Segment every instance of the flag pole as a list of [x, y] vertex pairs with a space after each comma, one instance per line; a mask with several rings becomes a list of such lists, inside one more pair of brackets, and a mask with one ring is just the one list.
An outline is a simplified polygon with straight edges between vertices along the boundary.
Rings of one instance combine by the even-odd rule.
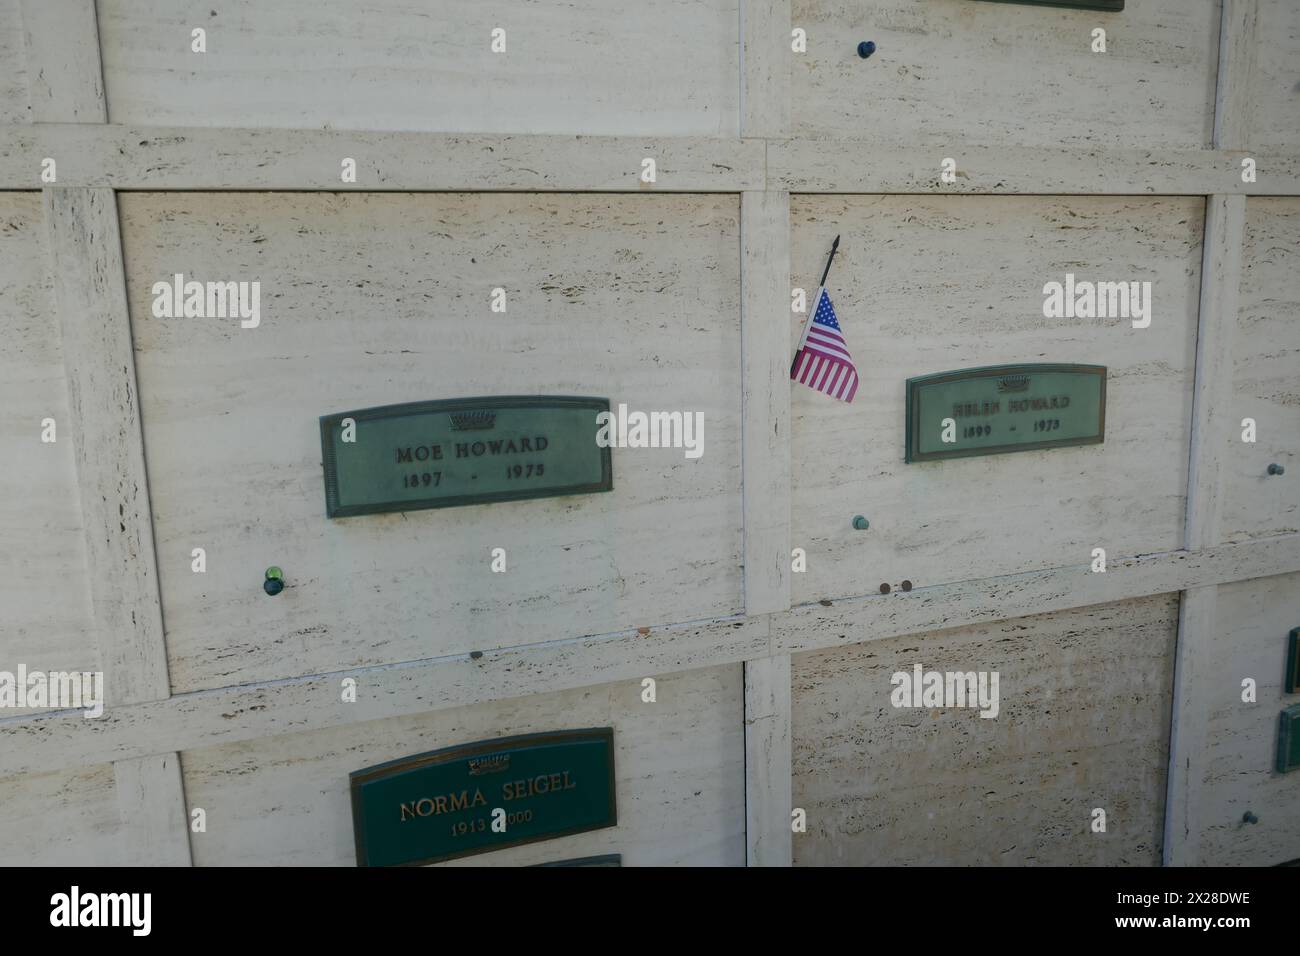
[[[821, 296], [830, 267], [838, 248], [840, 238], [838, 234], [833, 242], [831, 251], [817, 291], [817, 297], [813, 305], [814, 314], [819, 303]], [[803, 347], [812, 326], [813, 315], [811, 315], [805, 320], [802, 333], [797, 347], [795, 356], [791, 364], [791, 377], [795, 374], [799, 352]]]
[[838, 247], [841, 236], [837, 235], [833, 243], [831, 251], [829, 255], [828, 260], [819, 285], [821, 287], [825, 287], [825, 282]]

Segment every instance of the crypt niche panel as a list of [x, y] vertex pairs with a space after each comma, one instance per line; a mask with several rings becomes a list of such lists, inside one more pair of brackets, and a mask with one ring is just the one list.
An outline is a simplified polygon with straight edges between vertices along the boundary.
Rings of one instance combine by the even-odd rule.
[[[374, 0], [360, 17], [352, 0], [299, 0], [274, 4], [236, 0], [216, 8], [171, 0], [102, 0], [97, 9], [108, 110], [115, 123], [151, 125], [407, 130], [498, 133], [734, 136], [738, 134], [739, 0], [652, 0], [616, 5], [600, 0], [520, 5], [516, 0]], [[205, 29], [203, 55], [194, 53], [193, 28]]]
[[[126, 194], [121, 199], [128, 283], [172, 684], [177, 691], [523, 644], [734, 613], [740, 607], [740, 412], [738, 208], [736, 197], [469, 194]], [[637, 427], [637, 415], [660, 415], [653, 437]]]
[[1297, 373], [1300, 369], [1300, 299], [1296, 285], [1297, 251], [1300, 247], [1300, 198], [1251, 197], [1247, 201], [1238, 315], [1232, 347], [1232, 387], [1222, 468], [1226, 487], [1221, 503], [1221, 533], [1224, 541], [1235, 542], [1300, 531], [1300, 395], [1297, 391]]
[[[92, 620], [75, 452], [80, 423], [71, 419], [63, 346], [49, 266], [41, 195], [37, 192], [0, 192], [0, 462], [0, 524], [5, 542], [0, 549], [0, 671], [11, 676], [0, 681], [0, 713], [9, 717], [50, 709], [44, 676], [52, 672], [94, 672], [101, 668]], [[38, 688], [29, 686], [19, 674], [42, 675]]]
[[142, 858], [142, 848], [131, 840], [119, 810], [117, 784], [112, 763], [102, 763], [69, 769], [0, 777], [0, 806], [5, 807], [0, 819], [0, 839], [14, 851], [5, 855], [9, 865], [72, 866], [126, 866], [157, 862]]
[[1160, 863], [1178, 596], [1172, 594], [800, 654], [792, 659], [793, 803], [807, 811], [807, 833], [794, 838], [794, 865], [1029, 865], [1156, 866]]
[[[656, 703], [646, 704], [641, 680], [628, 681], [195, 750], [183, 754], [186, 799], [220, 822], [225, 838], [193, 841], [195, 865], [357, 865], [356, 825], [361, 816], [378, 814], [411, 865], [434, 849], [460, 854], [438, 866], [503, 866], [557, 864], [579, 860], [626, 866], [743, 866], [745, 862], [743, 668], [738, 664], [656, 676]], [[360, 770], [434, 751], [491, 743], [474, 762], [460, 760], [456, 782], [416, 778], [373, 803], [353, 800], [349, 778]], [[557, 753], [538, 775], [521, 754], [522, 737], [588, 733], [595, 727], [613, 746], [593, 776], [594, 764]], [[564, 832], [567, 823], [581, 822], [573, 800], [599, 803], [603, 824]], [[491, 812], [499, 807], [510, 815], [506, 831], [495, 836], [490, 829]]]
[[[1203, 0], [1131, 0], [1118, 12], [975, 0], [873, 0], [793, 0], [792, 24], [807, 31], [807, 51], [791, 55], [794, 134], [801, 137], [866, 139], [878, 143], [933, 144], [935, 179], [943, 156], [960, 159], [962, 146], [1040, 146], [1201, 148], [1211, 145], [1220, 16], [1219, 4]], [[857, 51], [861, 43], [875, 43], [875, 50], [864, 60]], [[1105, 30], [1105, 52], [1093, 49], [1101, 44], [1095, 30]]]
[[1294, 573], [1220, 585], [1216, 597], [1213, 657], [1204, 686], [1208, 716], [1203, 777], [1190, 782], [1199, 798], [1202, 854], [1205, 865], [1275, 865], [1300, 859], [1300, 834], [1296, 826], [1296, 809], [1300, 796], [1300, 775], [1292, 762], [1284, 772], [1278, 765], [1282, 715], [1300, 703], [1300, 574]]
[[[795, 603], [928, 585], [1062, 566], [1088, 566], [1101, 548], [1109, 559], [1182, 547], [1204, 203], [1201, 198], [806, 196], [792, 198], [792, 286], [815, 289], [831, 238], [843, 237], [826, 285], [861, 380], [850, 404], [796, 384], [792, 399], [792, 546], [807, 550], [807, 571], [791, 575]], [[792, 316], [793, 337], [802, 317]]]
[[24, 39], [19, 7], [16, 3], [0, 4], [0, 123], [17, 123], [30, 121], [28, 83], [25, 64]]
[[1300, 6], [1292, 0], [1258, 0], [1255, 31], [1252, 40], [1252, 67], [1249, 78], [1249, 90], [1246, 101], [1250, 114], [1246, 141], [1252, 148], [1271, 151], [1293, 149], [1300, 145], [1300, 130], [1294, 120], [1296, 85], [1300, 78], [1297, 74], [1297, 61], [1300, 57]]

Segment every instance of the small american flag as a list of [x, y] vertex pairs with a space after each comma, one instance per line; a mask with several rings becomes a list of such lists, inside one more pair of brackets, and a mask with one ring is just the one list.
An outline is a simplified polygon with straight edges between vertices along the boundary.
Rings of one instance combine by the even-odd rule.
[[807, 324], [791, 368], [791, 378], [846, 403], [852, 401], [858, 387], [858, 375], [825, 287], [818, 290], [813, 317]]

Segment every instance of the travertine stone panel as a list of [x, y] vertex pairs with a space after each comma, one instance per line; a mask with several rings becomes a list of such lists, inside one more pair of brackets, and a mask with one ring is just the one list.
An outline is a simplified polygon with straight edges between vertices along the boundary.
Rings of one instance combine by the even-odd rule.
[[[851, 0], [793, 0], [792, 24], [807, 30], [808, 52], [791, 56], [794, 133], [823, 139], [839, 137], [894, 143], [932, 143], [935, 179], [943, 156], [959, 158], [965, 145], [1204, 147], [1210, 144], [1213, 124], [1220, 12], [1215, 0], [1140, 0], [1118, 14], [962, 0], [878, 0], [866, 4]], [[1092, 31], [1099, 26], [1107, 31], [1107, 52], [1092, 53]], [[878, 52], [865, 61], [855, 51], [861, 40], [876, 41]]]
[[[191, 839], [196, 865], [351, 865], [355, 864], [348, 773], [401, 757], [458, 744], [541, 731], [610, 726], [614, 729], [618, 826], [463, 858], [443, 865], [525, 865], [613, 853], [621, 853], [623, 865], [745, 865], [743, 695], [740, 665], [657, 676], [657, 703], [642, 703], [640, 681], [621, 682], [573, 691], [478, 705], [447, 712], [372, 722], [345, 728], [279, 736], [183, 754], [185, 790], [189, 804], [207, 808], [209, 834]], [[349, 706], [325, 701], [322, 706]]]
[[[475, 194], [125, 194], [120, 202], [172, 685], [179, 691], [538, 642], [736, 613], [741, 607], [741, 530], [738, 197]], [[688, 460], [682, 448], [613, 449], [614, 492], [328, 520], [325, 515], [318, 416], [402, 402], [493, 394], [595, 395], [631, 409], [701, 411], [705, 420], [703, 456]], [[151, 286], [178, 273], [200, 280], [260, 280], [262, 324], [245, 330], [237, 319], [154, 319]], [[273, 599], [262, 592], [263, 571], [272, 564], [283, 568], [287, 587]], [[207, 573], [191, 572], [191, 551], [206, 548]], [[491, 292], [506, 289], [507, 312], [490, 312]], [[495, 547], [506, 549], [506, 573], [489, 569]]]
[[[1300, 859], [1300, 772], [1277, 774], [1275, 765], [1280, 710], [1300, 702], [1300, 695], [1286, 693], [1284, 679], [1288, 631], [1300, 625], [1300, 575], [1287, 574], [1218, 587], [1213, 672], [1218, 678], [1206, 683], [1211, 698], [1204, 702], [1209, 715], [1207, 773], [1199, 793], [1202, 802], [1199, 817], [1205, 827], [1201, 841], [1202, 865], [1274, 865]], [[1256, 702], [1242, 702], [1242, 681], [1248, 677], [1256, 681]], [[1249, 810], [1259, 819], [1257, 824], [1245, 824], [1243, 817]]]
[[[0, 527], [4, 533], [0, 552], [0, 670], [15, 672], [20, 663], [30, 671], [97, 671], [99, 659], [91, 617], [73, 442], [60, 329], [49, 271], [40, 193], [0, 193], [0, 462]], [[54, 418], [56, 442], [42, 442], [43, 419]], [[0, 716], [15, 716], [33, 709], [0, 710]]]
[[[1227, 435], [1228, 448], [1224, 460], [1225, 490], [1221, 504], [1222, 540], [1233, 542], [1300, 530], [1300, 289], [1296, 280], [1300, 259], [1300, 198], [1250, 198], [1246, 206], [1246, 225], [1232, 375], [1232, 412]], [[1256, 443], [1243, 443], [1241, 422], [1252, 417], [1256, 424]], [[1283, 476], [1269, 476], [1267, 467], [1275, 462], [1285, 469]]]
[[[615, 5], [599, 0], [536, 4], [499, 0], [382, 0], [359, 8], [349, 0], [297, 0], [273, 4], [238, 0], [214, 6], [205, 0], [102, 0], [98, 16], [111, 122], [151, 125], [238, 126], [475, 132], [733, 136], [738, 134], [739, 0], [682, 3], [664, 0]], [[206, 29], [207, 53], [191, 53], [192, 29]], [[505, 29], [505, 53], [492, 53], [493, 29]], [[336, 167], [339, 158], [321, 157]]]
[[[1174, 644], [1178, 613], [1178, 595], [1161, 596], [798, 655], [793, 660], [794, 805], [808, 811], [808, 832], [794, 838], [795, 865], [1159, 865], [1163, 816]], [[918, 662], [927, 671], [996, 671], [1000, 675], [998, 716], [981, 718], [979, 709], [893, 707], [891, 675], [911, 671]], [[1091, 833], [1094, 808], [1105, 809], [1107, 833]]]
[[[862, 380], [854, 402], [846, 406], [799, 384], [794, 387], [792, 546], [808, 549], [808, 572], [792, 576], [795, 603], [878, 592], [880, 583], [928, 585], [1088, 562], [1098, 546], [1111, 557], [1177, 550], [1183, 543], [1204, 205], [1198, 198], [1068, 197], [799, 196], [792, 200], [792, 284], [814, 292], [833, 236], [843, 236], [827, 285]], [[905, 465], [905, 383], [908, 378], [941, 371], [1024, 362], [1065, 362], [1108, 366], [1105, 443]], [[1067, 272], [1087, 281], [1150, 281], [1152, 304], [1150, 328], [1134, 329], [1131, 318], [1047, 318], [1043, 312], [1045, 282], [1063, 282]], [[867, 516], [870, 530], [853, 530], [855, 514]], [[791, 316], [792, 339], [802, 316]]]

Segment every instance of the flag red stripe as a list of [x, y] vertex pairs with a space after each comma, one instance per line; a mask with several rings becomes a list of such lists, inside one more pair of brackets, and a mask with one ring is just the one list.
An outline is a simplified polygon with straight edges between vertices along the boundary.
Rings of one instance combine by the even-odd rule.
[[858, 388], [859, 377], [842, 330], [838, 327], [829, 294], [822, 288], [817, 296], [813, 315], [808, 321], [791, 366], [791, 378], [841, 401], [851, 402]]

